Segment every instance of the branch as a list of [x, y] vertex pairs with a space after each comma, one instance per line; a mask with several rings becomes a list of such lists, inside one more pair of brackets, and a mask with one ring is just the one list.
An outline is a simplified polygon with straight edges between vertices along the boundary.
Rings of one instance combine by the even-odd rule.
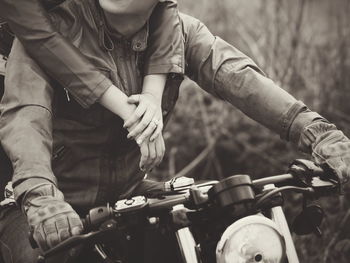
[[301, 2], [297, 19], [295, 27], [293, 37], [292, 35], [291, 51], [288, 57], [286, 66], [284, 71], [279, 81], [283, 84], [284, 83], [289, 71], [289, 68], [293, 65], [298, 47], [299, 45], [299, 40], [302, 22], [303, 20], [306, 0], [301, 0]]
[[175, 175], [175, 177], [179, 177], [188, 175], [191, 171], [195, 168], [203, 161], [204, 161], [211, 152], [215, 146], [216, 144], [216, 140], [214, 140], [193, 160], [188, 165]]
[[235, 24], [236, 30], [239, 35], [243, 41], [246, 45], [246, 46], [249, 50], [252, 56], [256, 61], [259, 66], [264, 67], [266, 63], [265, 59], [262, 54], [264, 53], [262, 51], [256, 43], [258, 42], [247, 32], [241, 18], [238, 17], [240, 21], [238, 21], [240, 22]]
[[327, 247], [326, 248], [323, 258], [323, 262], [326, 263], [328, 259], [330, 251], [336, 243], [338, 240], [343, 231], [343, 228], [348, 226], [347, 225], [347, 224], [350, 218], [350, 209], [343, 218], [343, 220], [342, 220], [338, 231], [331, 240]]

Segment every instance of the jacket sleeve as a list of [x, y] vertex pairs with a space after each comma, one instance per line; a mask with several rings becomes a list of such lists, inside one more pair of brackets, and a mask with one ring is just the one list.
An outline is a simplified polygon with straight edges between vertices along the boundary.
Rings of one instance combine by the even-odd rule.
[[177, 5], [177, 1], [173, 0], [160, 1], [155, 8], [149, 21], [149, 33], [148, 46], [146, 52], [146, 59], [144, 71], [145, 74], [160, 74], [175, 73], [184, 74], [184, 43]]
[[[95, 103], [112, 84], [110, 80], [96, 69], [81, 52], [54, 29], [45, 12], [38, 0], [0, 0], [0, 16], [7, 20], [10, 27], [25, 47], [30, 56], [52, 77], [68, 90], [82, 106], [86, 108]], [[64, 0], [44, 0], [43, 2], [49, 7], [59, 3]]]
[[0, 138], [3, 148], [10, 159], [14, 170], [13, 179], [15, 198], [17, 199], [28, 189], [40, 183], [49, 181], [56, 184], [56, 179], [53, 174], [51, 168], [52, 134], [51, 106], [53, 95], [53, 91], [51, 86], [49, 80], [34, 61], [28, 57], [22, 45], [15, 39], [6, 70], [5, 89], [3, 98], [1, 102], [0, 134]]
[[214, 37], [206, 27], [199, 21], [189, 16], [181, 15], [184, 30], [187, 70], [187, 74], [204, 89], [208, 92], [230, 103], [235, 106], [247, 115], [280, 135], [283, 139], [289, 139], [289, 129], [295, 117], [301, 112], [307, 110], [306, 106], [278, 86], [264, 74], [252, 60], [234, 47], [218, 37]]

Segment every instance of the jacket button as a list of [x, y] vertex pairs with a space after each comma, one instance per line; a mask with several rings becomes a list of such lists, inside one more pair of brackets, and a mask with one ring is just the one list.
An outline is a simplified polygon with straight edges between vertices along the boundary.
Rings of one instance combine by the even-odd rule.
[[169, 112], [167, 110], [163, 110], [162, 114], [165, 115]]
[[142, 43], [140, 42], [136, 42], [135, 47], [136, 49], [140, 49], [142, 45]]

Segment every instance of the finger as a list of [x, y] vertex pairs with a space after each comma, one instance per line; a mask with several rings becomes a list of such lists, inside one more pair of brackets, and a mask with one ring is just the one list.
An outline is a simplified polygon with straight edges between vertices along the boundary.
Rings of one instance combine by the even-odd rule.
[[150, 138], [150, 141], [154, 141], [162, 132], [163, 128], [163, 123], [161, 122], [160, 121], [157, 127], [154, 131]]
[[58, 232], [59, 242], [61, 242], [71, 237], [71, 235], [69, 229], [70, 228], [65, 228], [63, 229], [59, 229]]
[[161, 160], [162, 162], [166, 151], [165, 143], [163, 137], [162, 138], [161, 142], [163, 150], [163, 155]]
[[[128, 138], [135, 138], [139, 136], [149, 125], [152, 125], [155, 130], [154, 123], [152, 124], [151, 122], [155, 114], [155, 109], [153, 110], [149, 108], [148, 108], [144, 114], [141, 121], [136, 125], [136, 127], [131, 130], [128, 135]], [[140, 144], [143, 142], [137, 139], [137, 143]]]
[[83, 231], [83, 227], [81, 226], [78, 226], [71, 228], [71, 234], [72, 236], [81, 234]]
[[33, 237], [37, 244], [39, 248], [43, 251], [45, 251], [49, 249], [49, 248], [46, 241], [46, 236], [43, 229], [43, 225], [41, 224], [40, 224], [36, 227], [35, 228], [33, 233]]
[[139, 120], [144, 114], [146, 110], [146, 106], [143, 104], [139, 104], [139, 106], [135, 109], [134, 113], [130, 116], [130, 118], [126, 120], [123, 126], [124, 128], [128, 128], [132, 126], [139, 121]]
[[146, 164], [146, 171], [149, 171], [153, 169], [155, 165], [155, 161], [157, 157], [157, 155], [156, 146], [154, 142], [150, 142], [146, 143], [148, 144], [149, 153], [149, 157]]
[[127, 102], [131, 104], [135, 104], [140, 102], [140, 95], [138, 94], [134, 94], [136, 95], [130, 95], [132, 96], [128, 97]]
[[[161, 163], [164, 157], [165, 153], [165, 145], [163, 137], [161, 137], [159, 141], [159, 146], [161, 153], [160, 159], [158, 165]], [[158, 135], [161, 136], [163, 135]]]
[[81, 220], [78, 215], [74, 212], [73, 212], [68, 215], [68, 220], [69, 226], [71, 233], [72, 237], [74, 235], [78, 235], [82, 233], [83, 231], [83, 225]]
[[[43, 226], [46, 237], [46, 242], [48, 247], [51, 248], [59, 244], [59, 239], [58, 232], [56, 228], [56, 226], [54, 222], [51, 223]], [[54, 229], [55, 231], [52, 230]]]
[[140, 147], [141, 153], [141, 157], [139, 166], [141, 171], [145, 171], [145, 166], [148, 159], [149, 152], [148, 147], [149, 146], [145, 143], [143, 143]]
[[137, 143], [139, 144], [143, 142], [146, 138], [149, 138], [153, 133], [154, 135], [154, 132], [157, 128], [157, 126], [152, 120], [147, 127], [137, 139]]
[[56, 225], [58, 237], [58, 242], [61, 242], [65, 240], [71, 236], [70, 233], [69, 229], [69, 225], [67, 217], [65, 215], [57, 218], [55, 223]]
[[165, 147], [165, 143], [163, 138], [162, 136], [161, 142], [162, 152], [162, 156], [160, 162], [161, 163], [162, 162], [164, 157], [166, 148]]
[[155, 161], [155, 166], [158, 166], [162, 159], [164, 154], [163, 148], [161, 142], [161, 141], [162, 140], [159, 139], [155, 140], [155, 146], [157, 153], [157, 157]]

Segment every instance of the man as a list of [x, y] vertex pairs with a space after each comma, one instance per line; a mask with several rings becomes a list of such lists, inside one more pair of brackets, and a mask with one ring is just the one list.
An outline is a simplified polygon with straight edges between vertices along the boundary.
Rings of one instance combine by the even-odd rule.
[[[115, 106], [120, 104], [117, 87], [87, 59], [80, 52], [73, 44], [56, 31], [50, 20], [44, 7], [49, 10], [66, 0], [20, 0], [16, 1], [6, 0], [0, 0], [0, 54], [6, 57], [10, 51], [13, 38], [12, 30], [24, 46], [28, 53], [48, 75], [66, 89], [67, 97], [73, 97], [82, 107], [87, 108], [97, 102], [118, 115], [123, 114], [122, 110]], [[153, 138], [162, 131], [162, 123], [160, 107], [154, 107], [152, 97], [147, 96], [149, 85], [153, 86], [155, 90], [163, 90], [167, 73], [184, 73], [183, 45], [180, 34], [177, 5], [176, 1], [170, 0], [160, 0], [158, 13], [153, 13], [149, 23], [158, 26], [151, 26], [154, 30], [150, 38], [144, 65], [144, 72], [145, 78], [143, 92], [139, 99], [138, 113], [143, 109], [145, 112], [139, 125], [130, 129], [130, 137], [137, 139], [139, 145], [147, 135], [154, 130]], [[147, 171], [158, 165], [157, 161], [152, 163], [147, 157], [143, 156], [140, 161], [140, 166]], [[0, 190], [4, 188], [9, 176], [1, 175], [0, 182]], [[148, 124], [149, 128], [140, 134], [138, 128]]]
[[[82, 214], [91, 207], [138, 193], [143, 190], [138, 186], [144, 175], [138, 168], [139, 151], [135, 143], [127, 140], [122, 118], [117, 117], [98, 105], [94, 105], [89, 109], [84, 109], [73, 100], [68, 101], [62, 89], [42, 72], [35, 62], [28, 57], [20, 43], [16, 41], [8, 61], [5, 92], [1, 107], [0, 134], [2, 143], [13, 164], [14, 169], [13, 182], [16, 200], [34, 233], [34, 237], [41, 249], [46, 250], [70, 236], [81, 232], [81, 222], [76, 212]], [[284, 138], [297, 144], [300, 150], [311, 153], [317, 163], [330, 165], [340, 183], [346, 182], [350, 175], [350, 142], [339, 130], [316, 113], [308, 110], [306, 106], [278, 87], [262, 73], [260, 69], [249, 58], [221, 39], [213, 36], [203, 24], [189, 16], [180, 15], [186, 58], [186, 74], [208, 92], [236, 106], [248, 115], [279, 134]], [[127, 96], [140, 93], [140, 70], [143, 58], [143, 52], [147, 47], [148, 20], [155, 7], [156, 0], [147, 0], [141, 9], [138, 0], [85, 0], [83, 6], [82, 1], [67, 1], [51, 12], [51, 16], [61, 33], [71, 39], [87, 58], [108, 75]], [[162, 99], [162, 107], [165, 120], [169, 118], [177, 98], [181, 77], [174, 75], [169, 77]], [[19, 208], [13, 207], [3, 219], [9, 226], [19, 225], [25, 229], [26, 221]], [[6, 246], [11, 253], [21, 245], [7, 239]], [[143, 48], [134, 50], [131, 44], [138, 40]], [[129, 116], [133, 114], [132, 109], [124, 115]]]

